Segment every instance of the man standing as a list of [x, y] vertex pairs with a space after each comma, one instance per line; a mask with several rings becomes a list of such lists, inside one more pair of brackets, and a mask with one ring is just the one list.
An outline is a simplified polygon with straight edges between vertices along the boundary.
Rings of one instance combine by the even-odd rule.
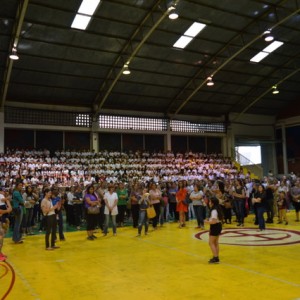
[[21, 193], [23, 185], [22, 182], [17, 182], [16, 185], [15, 189], [13, 192], [13, 201], [14, 221], [13, 237], [12, 238], [12, 239], [16, 245], [24, 242], [21, 240], [21, 236], [20, 227], [22, 223], [23, 215], [24, 201]]

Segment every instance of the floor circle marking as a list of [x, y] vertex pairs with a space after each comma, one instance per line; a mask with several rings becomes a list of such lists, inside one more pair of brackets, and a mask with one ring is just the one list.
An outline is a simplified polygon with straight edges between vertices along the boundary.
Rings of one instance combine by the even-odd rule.
[[[220, 244], [234, 245], [241, 246], [274, 246], [291, 245], [295, 244], [300, 243], [300, 232], [295, 230], [289, 230], [273, 228], [268, 229], [264, 231], [260, 231], [256, 228], [227, 228], [222, 230], [219, 241]], [[209, 237], [209, 231], [204, 231], [196, 234], [195, 235], [196, 238], [204, 241], [208, 241]]]

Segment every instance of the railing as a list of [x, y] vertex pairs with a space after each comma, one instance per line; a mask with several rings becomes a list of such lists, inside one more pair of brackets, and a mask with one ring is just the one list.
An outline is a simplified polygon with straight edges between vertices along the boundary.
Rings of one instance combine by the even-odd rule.
[[243, 167], [244, 173], [247, 173], [249, 170], [251, 173], [253, 178], [262, 178], [263, 176], [263, 168], [259, 165], [254, 163], [249, 159], [243, 155], [235, 149], [232, 149], [233, 157], [239, 166]]

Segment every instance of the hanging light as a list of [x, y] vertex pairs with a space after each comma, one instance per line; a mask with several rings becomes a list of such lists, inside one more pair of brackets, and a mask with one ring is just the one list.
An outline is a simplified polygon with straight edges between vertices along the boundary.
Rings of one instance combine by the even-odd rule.
[[272, 94], [278, 94], [279, 92], [278, 88], [277, 90], [277, 85], [273, 85], [275, 86], [272, 86], [273, 92], [272, 90]]
[[129, 75], [131, 72], [129, 68], [129, 65], [126, 63], [123, 68], [123, 74], [125, 75]]
[[210, 77], [207, 77], [207, 86], [213, 86], [214, 84], [213, 79], [212, 81], [212, 76], [208, 76]]
[[264, 38], [266, 42], [270, 42], [274, 40], [274, 36], [271, 34], [271, 30], [269, 29], [267, 30], [263, 33]]
[[18, 53], [17, 55], [17, 50], [14, 46], [12, 49], [12, 51], [9, 57], [10, 57], [10, 59], [14, 60], [18, 60], [19, 58]]
[[172, 19], [173, 20], [178, 18], [179, 17], [178, 13], [176, 9], [176, 6], [175, 5], [171, 5], [168, 10], [169, 12], [169, 19]]

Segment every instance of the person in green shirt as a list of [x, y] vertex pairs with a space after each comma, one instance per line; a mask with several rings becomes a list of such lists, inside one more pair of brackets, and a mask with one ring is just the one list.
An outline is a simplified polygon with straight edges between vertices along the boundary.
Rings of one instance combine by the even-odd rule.
[[127, 206], [128, 198], [128, 191], [125, 187], [124, 183], [122, 182], [120, 182], [117, 190], [118, 200], [118, 205], [117, 203], [118, 209], [117, 222], [119, 227], [123, 227], [124, 226], [124, 222], [125, 214]]
[[23, 187], [23, 183], [19, 181], [16, 185], [15, 189], [13, 192], [12, 201], [13, 199], [13, 204], [14, 218], [15, 216], [14, 223], [13, 235], [12, 239], [16, 244], [23, 243], [21, 239], [20, 227], [22, 223], [23, 216], [24, 210], [24, 201], [21, 192]]

